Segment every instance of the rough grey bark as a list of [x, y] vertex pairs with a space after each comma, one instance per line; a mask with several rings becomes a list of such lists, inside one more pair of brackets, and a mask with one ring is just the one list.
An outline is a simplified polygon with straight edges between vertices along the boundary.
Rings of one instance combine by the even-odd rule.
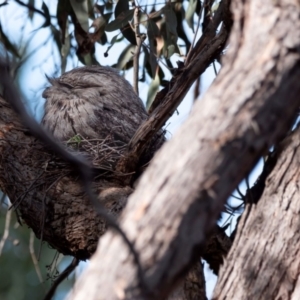
[[251, 170], [258, 158], [288, 130], [300, 103], [299, 95], [300, 89], [298, 80], [300, 75], [300, 37], [299, 2], [295, 0], [268, 1], [248, 0], [243, 2], [235, 0], [232, 6], [234, 25], [230, 41], [230, 47], [222, 70], [203, 100], [197, 103], [189, 119], [174, 137], [158, 153], [142, 177], [136, 190], [130, 197], [122, 216], [121, 225], [132, 241], [140, 255], [141, 263], [144, 270], [144, 279], [137, 278], [132, 258], [121, 238], [112, 232], [108, 232], [101, 241], [88, 269], [77, 283], [68, 299], [164, 299], [180, 280], [188, 269], [205, 238], [205, 234], [211, 229], [228, 196], [244, 176]]
[[177, 288], [169, 295], [168, 300], [207, 300], [206, 293], [205, 281], [203, 267], [202, 263], [199, 260], [190, 270], [185, 278], [185, 279], [181, 285]]
[[299, 218], [300, 210], [299, 196], [300, 172], [299, 166], [300, 158], [300, 130], [298, 130], [287, 138], [280, 146], [275, 155], [279, 156], [275, 167], [267, 179], [264, 192], [257, 205], [248, 205], [239, 223], [237, 234], [231, 251], [223, 267], [214, 294], [213, 299], [300, 299], [300, 258], [299, 254], [300, 244]]

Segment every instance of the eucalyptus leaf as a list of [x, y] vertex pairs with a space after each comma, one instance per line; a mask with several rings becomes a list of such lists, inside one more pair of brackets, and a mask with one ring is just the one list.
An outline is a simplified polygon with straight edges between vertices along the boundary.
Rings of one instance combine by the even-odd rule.
[[70, 48], [71, 44], [70, 39], [70, 35], [68, 31], [68, 23], [67, 21], [65, 34], [64, 41], [65, 41], [63, 45], [62, 43], [60, 50], [61, 60], [61, 74], [63, 74], [66, 70], [67, 63], [67, 59], [70, 53]]
[[149, 57], [149, 61], [151, 68], [152, 77], [153, 79], [156, 73], [157, 63], [157, 51], [156, 44], [157, 46], [156, 38], [160, 36], [160, 34], [159, 29], [157, 25], [153, 20], [149, 19], [148, 22], [147, 33], [149, 42], [150, 52]]
[[193, 22], [196, 9], [198, 0], [189, 0], [189, 4], [185, 15], [185, 20], [186, 18], [187, 23], [194, 33], [194, 22]]
[[59, 0], [58, 2], [56, 14], [57, 19], [59, 26], [61, 30], [61, 36], [62, 44], [64, 44], [65, 40], [65, 35], [67, 23], [68, 16], [72, 8], [70, 4], [69, 0]]
[[164, 49], [163, 53], [166, 58], [168, 59], [176, 52], [178, 52], [177, 39], [178, 39], [177, 30], [177, 18], [172, 6], [168, 4], [165, 8], [165, 28], [163, 25], [161, 30], [164, 34]]
[[93, 41], [100, 41], [101, 38], [104, 33], [105, 25], [106, 25], [106, 21], [104, 17], [103, 16], [99, 16], [101, 17], [96, 18], [93, 22], [91, 26], [92, 27], [94, 27], [94, 33], [90, 34]]
[[123, 12], [114, 20], [108, 24], [107, 25], [105, 29], [105, 31], [110, 32], [123, 28], [126, 25], [130, 26], [128, 24], [128, 22], [133, 19], [134, 9], [133, 9], [125, 12]]
[[[34, 11], [30, 9], [28, 11], [28, 15], [31, 21], [33, 18]], [[35, 0], [29, 0], [28, 3], [29, 6], [34, 7], [35, 3]]]
[[88, 4], [88, 0], [80, 0], [82, 1], [74, 0], [70, 0], [71, 5], [78, 21], [80, 25], [85, 32], [88, 32], [89, 28], [89, 15]]
[[166, 25], [167, 29], [172, 35], [177, 37], [177, 18], [175, 13], [171, 5], [167, 5], [164, 10], [164, 12], [166, 20]]
[[107, 49], [105, 53], [106, 53], [108, 57], [108, 52], [117, 41], [119, 41], [118, 37], [120, 34], [119, 33], [113, 37], [110, 43], [110, 45]]
[[95, 7], [98, 12], [101, 13], [102, 16], [104, 13], [105, 5], [103, 5], [95, 4]]
[[148, 110], [151, 106], [151, 105], [154, 100], [157, 93], [159, 89], [160, 84], [160, 80], [158, 75], [156, 75], [154, 79], [151, 83], [149, 87], [147, 98], [146, 105], [146, 109]]
[[94, 54], [93, 53], [89, 53], [82, 55], [84, 54], [77, 53], [77, 56], [80, 61], [85, 65], [99, 65], [99, 63], [96, 59]]
[[106, 22], [108, 22], [112, 15], [112, 13], [105, 13], [107, 14], [103, 14], [101, 15], [105, 18]]
[[122, 14], [120, 13], [127, 12], [129, 9], [129, 4], [128, 0], [119, 0], [116, 5], [114, 13], [116, 19], [120, 14]]
[[216, 4], [215, 2], [211, 9], [212, 13], [213, 13], [219, 8], [220, 2], [216, 2]]
[[125, 68], [129, 61], [133, 59], [133, 54], [135, 50], [135, 47], [131, 45], [129, 45], [124, 49], [119, 57], [116, 68], [120, 70], [123, 70]]
[[[185, 43], [186, 49], [186, 54], [188, 51], [188, 49], [190, 49], [191, 44], [187, 36], [186, 30], [185, 29], [183, 25], [183, 20], [185, 17], [185, 12], [183, 6], [181, 6], [181, 8], [176, 12], [177, 22], [177, 31], [178, 37], [182, 39]], [[199, 0], [197, 0], [197, 3], [199, 3]]]
[[165, 6], [160, 9], [160, 10], [152, 12], [149, 14], [149, 18], [152, 19], [159, 17], [163, 14], [164, 14], [165, 8]]
[[44, 0], [42, 4], [42, 9], [45, 15], [45, 21], [42, 27], [47, 27], [51, 25], [51, 18], [50, 13], [48, 7], [45, 3]]
[[124, 37], [133, 45], [137, 45], [135, 33], [132, 28], [132, 27], [127, 24], [128, 25], [125, 25], [122, 29], [121, 27], [121, 31]]
[[94, 8], [94, 1], [92, 0], [88, 0], [88, 11], [89, 19], [90, 17], [93, 21], [95, 19]]
[[172, 44], [169, 44], [165, 49], [164, 57], [165, 56], [168, 60], [176, 51], [176, 46]]

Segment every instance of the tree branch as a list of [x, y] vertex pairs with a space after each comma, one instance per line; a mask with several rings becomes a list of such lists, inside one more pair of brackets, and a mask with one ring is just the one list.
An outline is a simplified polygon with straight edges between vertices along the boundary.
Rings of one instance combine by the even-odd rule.
[[133, 74], [134, 72], [133, 79], [133, 88], [137, 95], [139, 95], [139, 90], [138, 86], [139, 78], [139, 60], [141, 49], [142, 44], [145, 39], [145, 35], [140, 33], [139, 18], [139, 8], [137, 5], [134, 12], [134, 23], [136, 42], [136, 46], [134, 55], [133, 60]]
[[216, 29], [222, 21], [225, 15], [224, 11], [229, 11], [230, 0], [223, 0], [217, 12], [213, 21], [196, 45], [195, 50], [191, 51], [192, 60], [179, 68], [177, 72], [172, 79], [169, 86], [165, 89], [158, 93], [150, 109], [151, 114], [147, 121], [141, 125], [131, 140], [128, 147], [128, 155], [121, 159], [119, 163], [118, 169], [123, 172], [127, 173], [135, 169], [138, 160], [148, 143], [175, 111], [178, 106], [183, 99], [194, 82], [206, 69], [222, 51], [227, 40], [230, 29], [224, 22], [221, 32], [216, 35]]
[[61, 282], [63, 282], [75, 269], [78, 265], [79, 264], [79, 260], [75, 258], [74, 258], [71, 263], [56, 279], [44, 298], [44, 300], [51, 300], [54, 295], [56, 290]]
[[[299, 294], [299, 272], [300, 268], [299, 249], [300, 245], [299, 222], [299, 180], [300, 176], [299, 169], [300, 143], [299, 145], [300, 132], [298, 128], [294, 133], [285, 139], [281, 145], [276, 165], [268, 177], [265, 189], [258, 203], [247, 205], [239, 223], [236, 237], [232, 249], [224, 266], [221, 270], [217, 285], [214, 294], [214, 299], [242, 299], [246, 293], [248, 299], [273, 299], [277, 298], [286, 299], [297, 299]], [[267, 277], [266, 274], [273, 274]]]
[[23, 1], [19, 0], [15, 0], [15, 2], [16, 2], [20, 5], [24, 7], [28, 8], [29, 11], [35, 12], [44, 17], [45, 18], [45, 22], [47, 22], [47, 25], [50, 21], [49, 16], [47, 15], [42, 11], [34, 7], [34, 5], [32, 5], [29, 3], [24, 3]]
[[[249, 0], [242, 2], [234, 0], [235, 23], [230, 42], [230, 48], [226, 56], [223, 69], [204, 98], [196, 103], [192, 114], [172, 140], [165, 144], [155, 157], [141, 178], [135, 191], [130, 197], [121, 219], [122, 226], [130, 238], [135, 241], [135, 245], [141, 256], [142, 265], [146, 275], [147, 286], [153, 291], [152, 298], [159, 299], [165, 298], [187, 272], [205, 241], [206, 234], [211, 231], [224, 204], [237, 185], [253, 167], [259, 158], [268, 148], [281, 139], [290, 127], [300, 104], [299, 92], [300, 60], [300, 42], [298, 35], [300, 28], [299, 3], [283, 0], [280, 7], [273, 0], [266, 0], [262, 6], [260, 0]], [[99, 299], [99, 289], [103, 299], [121, 299], [143, 298], [142, 292], [137, 286], [133, 263], [120, 237], [108, 232], [102, 239], [90, 265], [87, 270], [77, 283], [69, 299]]]

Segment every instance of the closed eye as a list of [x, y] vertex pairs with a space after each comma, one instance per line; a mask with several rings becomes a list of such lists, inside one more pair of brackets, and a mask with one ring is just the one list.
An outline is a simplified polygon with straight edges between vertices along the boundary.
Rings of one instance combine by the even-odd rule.
[[66, 83], [60, 82], [60, 85], [67, 88], [71, 89], [75, 88], [74, 87]]

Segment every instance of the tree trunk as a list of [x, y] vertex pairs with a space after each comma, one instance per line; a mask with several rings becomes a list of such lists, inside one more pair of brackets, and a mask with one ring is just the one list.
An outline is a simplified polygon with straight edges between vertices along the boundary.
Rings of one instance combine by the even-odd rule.
[[274, 155], [280, 155], [275, 168], [267, 179], [264, 192], [257, 205], [249, 205], [240, 220], [234, 244], [225, 264], [221, 270], [221, 274], [214, 295], [214, 299], [300, 299], [300, 259], [299, 255], [300, 241], [299, 221], [300, 207], [299, 199], [300, 171], [299, 167], [300, 147], [300, 130], [298, 130], [290, 136], [280, 145], [281, 151]]
[[160, 150], [142, 177], [136, 190], [131, 196], [122, 216], [121, 223], [123, 229], [134, 243], [136, 250], [140, 255], [141, 272], [133, 262], [132, 255], [119, 235], [109, 232], [102, 238], [87, 270], [76, 284], [68, 299], [164, 299], [183, 277], [195, 259], [205, 239], [205, 234], [211, 230], [227, 198], [240, 181], [248, 174], [261, 155], [271, 146], [279, 140], [290, 127], [300, 103], [299, 92], [300, 62], [299, 58], [300, 40], [299, 2], [295, 0], [268, 1], [250, 0], [242, 1], [234, 0], [232, 7], [234, 18], [234, 25], [229, 44], [230, 48], [220, 74], [203, 100], [197, 103], [189, 119], [171, 141]]
[[202, 262], [198, 261], [189, 272], [185, 278], [184, 282], [169, 295], [168, 300], [207, 300], [206, 294], [205, 281]]

